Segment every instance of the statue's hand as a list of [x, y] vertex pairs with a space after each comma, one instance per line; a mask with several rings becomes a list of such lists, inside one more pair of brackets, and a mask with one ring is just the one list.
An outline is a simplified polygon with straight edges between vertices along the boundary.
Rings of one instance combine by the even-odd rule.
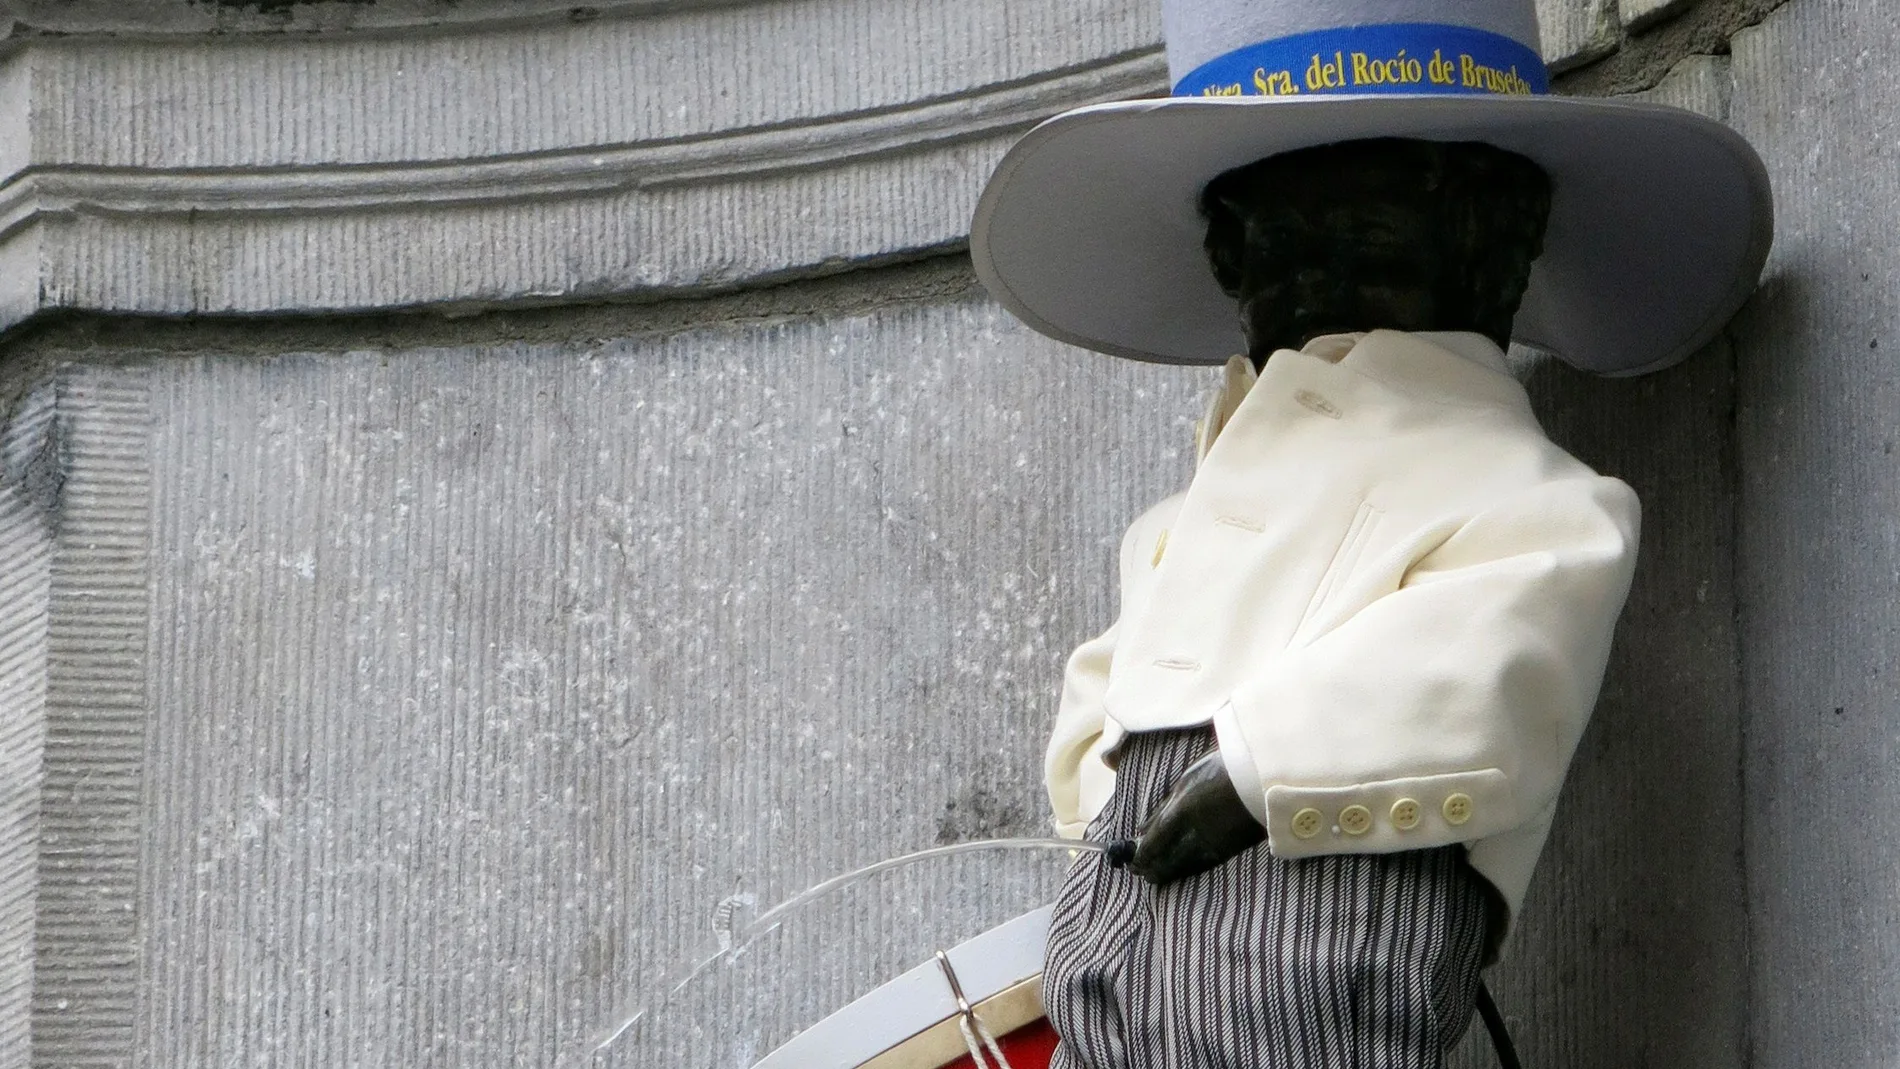
[[1109, 864], [1126, 868], [1157, 886], [1208, 871], [1261, 842], [1267, 834], [1242, 801], [1225, 767], [1218, 749], [1195, 762], [1176, 780], [1168, 795], [1138, 831], [1136, 839], [1113, 844], [1106, 853]]

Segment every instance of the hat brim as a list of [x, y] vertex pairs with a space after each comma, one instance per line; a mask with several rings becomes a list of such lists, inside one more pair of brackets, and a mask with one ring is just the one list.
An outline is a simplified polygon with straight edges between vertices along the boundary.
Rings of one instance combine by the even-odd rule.
[[1753, 292], [1772, 242], [1772, 202], [1766, 168], [1750, 145], [1730, 128], [1691, 111], [1658, 105], [1570, 97], [1379, 95], [1236, 99], [1168, 98], [1095, 105], [1062, 114], [1033, 129], [1003, 158], [980, 200], [971, 229], [976, 274], [1001, 303], [1031, 327], [1058, 340], [1109, 354], [1165, 363], [1218, 363], [1246, 348], [1233, 300], [1221, 291], [1205, 258], [1198, 198], [1204, 184], [1225, 170], [1294, 149], [1376, 136], [1487, 142], [1537, 161], [1553, 178], [1553, 206], [1544, 246], [1515, 324], [1515, 340], [1602, 375], [1638, 374], [1675, 364], [1708, 342]]

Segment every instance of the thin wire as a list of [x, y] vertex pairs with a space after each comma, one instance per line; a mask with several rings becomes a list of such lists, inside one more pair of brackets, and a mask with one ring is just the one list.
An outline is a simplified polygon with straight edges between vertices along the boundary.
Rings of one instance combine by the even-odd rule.
[[[927, 849], [877, 862], [822, 882], [765, 911], [736, 934], [729, 931], [720, 950], [696, 964], [684, 979], [670, 985], [662, 983], [660, 997], [620, 1016], [615, 1023], [586, 1040], [582, 1057], [594, 1056], [634, 1028], [649, 1012], [662, 1006], [721, 961], [733, 959], [759, 939], [777, 929], [787, 913], [827, 893], [885, 871], [931, 859], [989, 850], [1033, 850], [1102, 851], [1102, 844], [1081, 840], [1024, 837], [966, 842]], [[724, 922], [730, 926], [731, 910], [722, 908]]]
[[1478, 991], [1477, 1007], [1491, 1037], [1503, 1069], [1523, 1069], [1502, 1017], [1487, 987], [1480, 979]]

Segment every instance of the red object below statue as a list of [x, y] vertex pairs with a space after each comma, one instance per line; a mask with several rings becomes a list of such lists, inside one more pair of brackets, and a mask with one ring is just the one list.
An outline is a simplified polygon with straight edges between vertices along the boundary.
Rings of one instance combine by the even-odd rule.
[[[999, 1045], [1009, 1062], [1010, 1069], [1048, 1069], [1058, 1039], [1052, 1027], [1043, 1018], [1000, 1038]], [[972, 1058], [966, 1055], [950, 1063], [942, 1069], [977, 1069]]]
[[1051, 908], [1046, 906], [990, 930], [885, 983], [817, 1023], [758, 1062], [751, 1069], [1003, 1069], [985, 1047], [982, 1058], [971, 1057], [969, 1035], [995, 1034], [1010, 1069], [1047, 1069], [1058, 1041], [1042, 1010], [1040, 980]]

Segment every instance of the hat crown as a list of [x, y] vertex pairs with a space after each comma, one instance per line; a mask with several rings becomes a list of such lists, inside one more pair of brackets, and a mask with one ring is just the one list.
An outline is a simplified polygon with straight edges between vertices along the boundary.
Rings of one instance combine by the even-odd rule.
[[1420, 24], [1457, 26], [1508, 38], [1536, 53], [1540, 51], [1540, 38], [1534, 0], [1162, 0], [1163, 36], [1170, 69], [1170, 84], [1177, 84], [1203, 65], [1252, 45], [1322, 31], [1356, 27]]

